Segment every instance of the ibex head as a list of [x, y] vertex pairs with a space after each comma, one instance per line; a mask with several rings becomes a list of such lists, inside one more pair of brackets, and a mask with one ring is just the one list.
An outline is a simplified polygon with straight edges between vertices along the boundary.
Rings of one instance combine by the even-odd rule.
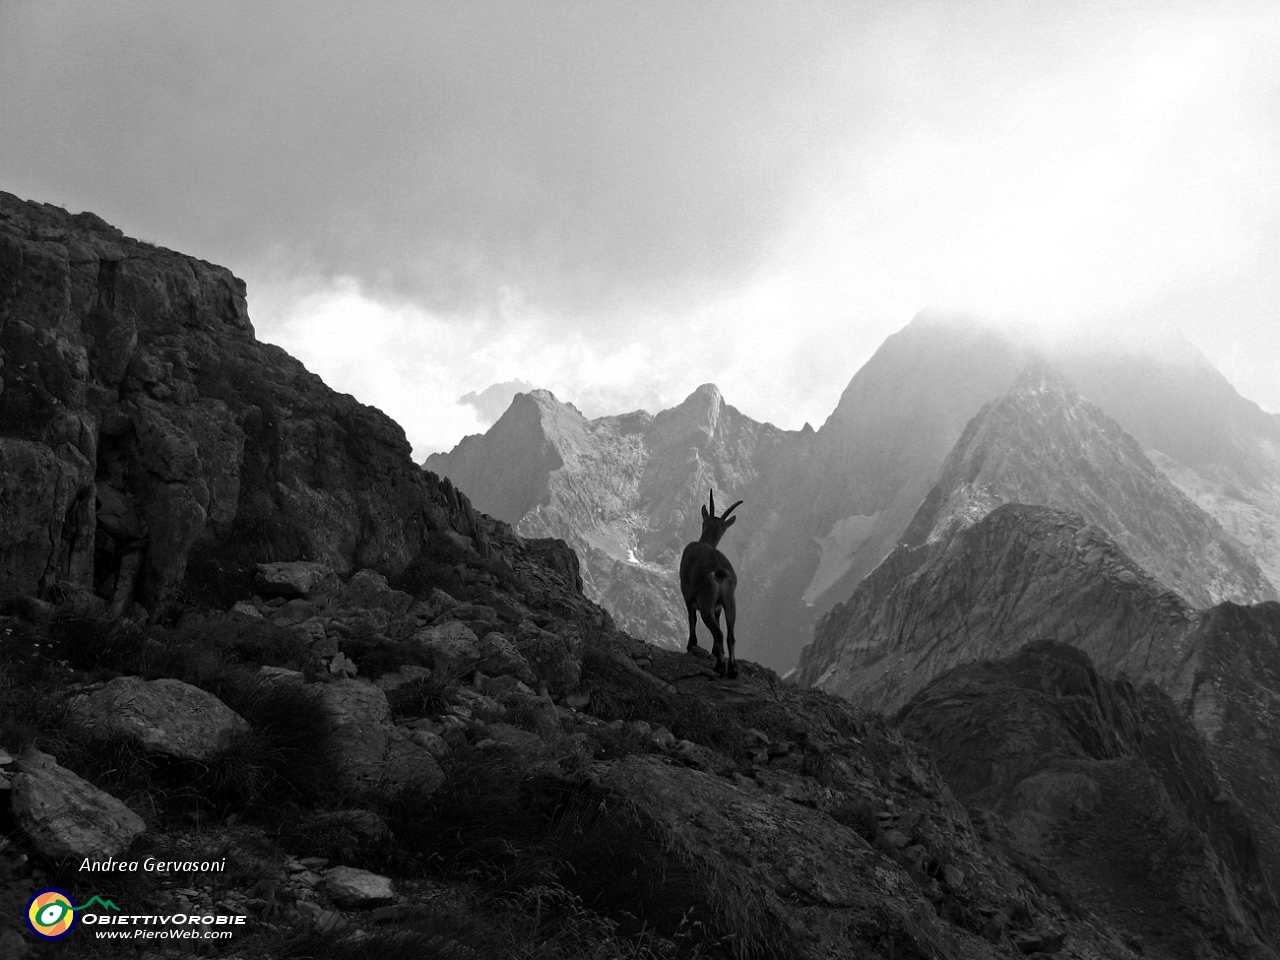
[[729, 516], [737, 506], [744, 502], [739, 500], [726, 509], [722, 515], [716, 516], [714, 500], [714, 491], [710, 490], [709, 495], [710, 510], [706, 505], [701, 508], [702, 520], [702, 529], [700, 541], [713, 547], [717, 545], [729, 527], [735, 522], [737, 518]]

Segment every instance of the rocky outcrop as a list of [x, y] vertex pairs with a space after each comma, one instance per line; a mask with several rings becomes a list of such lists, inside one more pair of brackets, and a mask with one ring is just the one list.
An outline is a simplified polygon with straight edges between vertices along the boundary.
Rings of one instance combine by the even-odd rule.
[[365, 566], [400, 571], [422, 552], [431, 529], [472, 540], [481, 533], [466, 498], [414, 468], [402, 429], [379, 412], [331, 390], [282, 349], [256, 341], [246, 307], [244, 284], [225, 269], [126, 237], [90, 213], [76, 215], [0, 193], [0, 573], [0, 603], [25, 595], [48, 596], [62, 584], [95, 593], [119, 613], [138, 602], [155, 618], [181, 597], [223, 603], [248, 593], [255, 562], [316, 560], [345, 575]]
[[311, 693], [330, 722], [330, 736], [336, 775], [343, 788], [354, 794], [375, 789], [393, 791], [411, 788], [427, 795], [440, 786], [444, 778], [436, 759], [405, 730], [394, 725], [386, 693], [374, 684], [355, 680], [340, 680], [314, 686]]

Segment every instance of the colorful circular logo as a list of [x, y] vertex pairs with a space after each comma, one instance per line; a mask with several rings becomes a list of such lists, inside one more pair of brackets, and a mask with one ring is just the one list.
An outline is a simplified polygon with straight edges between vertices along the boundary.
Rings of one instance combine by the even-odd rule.
[[27, 916], [29, 926], [39, 936], [50, 940], [59, 939], [67, 934], [74, 927], [76, 920], [73, 901], [63, 891], [51, 888], [47, 888], [37, 892], [28, 903]]

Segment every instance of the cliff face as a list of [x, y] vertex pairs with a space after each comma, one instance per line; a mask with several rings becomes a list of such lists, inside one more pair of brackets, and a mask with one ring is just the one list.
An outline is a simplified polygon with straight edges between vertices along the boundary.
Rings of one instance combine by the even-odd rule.
[[331, 390], [281, 349], [256, 341], [246, 308], [244, 284], [225, 269], [126, 237], [90, 213], [78, 215], [0, 193], [0, 602], [22, 595], [77, 591], [95, 594], [120, 612], [137, 603], [157, 617], [184, 592], [219, 591], [259, 561], [312, 557], [347, 573], [363, 565], [400, 570], [422, 550], [430, 526], [471, 534], [470, 508], [414, 468], [403, 430], [380, 412]]

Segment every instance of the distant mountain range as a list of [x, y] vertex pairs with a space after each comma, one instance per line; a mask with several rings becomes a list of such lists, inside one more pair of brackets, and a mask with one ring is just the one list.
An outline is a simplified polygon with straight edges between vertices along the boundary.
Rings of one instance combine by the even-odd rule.
[[974, 318], [925, 312], [889, 338], [851, 381], [832, 414], [818, 430], [785, 431], [753, 420], [725, 402], [716, 386], [706, 383], [674, 409], [589, 419], [543, 390], [520, 394], [488, 433], [465, 438], [452, 452], [430, 456], [424, 465], [467, 490], [479, 509], [512, 523], [523, 535], [563, 537], [580, 554], [587, 593], [612, 611], [623, 629], [663, 645], [683, 645], [686, 629], [675, 574], [680, 548], [698, 534], [698, 511], [710, 486], [727, 502], [744, 499], [740, 522], [721, 545], [739, 570], [739, 654], [785, 671], [795, 665], [817, 622], [856, 587], [903, 540], [916, 545], [973, 523], [1002, 502], [1024, 502], [1077, 512], [1110, 534], [1142, 567], [1197, 608], [1225, 600], [1248, 602], [1274, 598], [1280, 566], [1280, 419], [1241, 397], [1211, 365], [1189, 347], [1154, 354], [1133, 349], [1049, 347]]

